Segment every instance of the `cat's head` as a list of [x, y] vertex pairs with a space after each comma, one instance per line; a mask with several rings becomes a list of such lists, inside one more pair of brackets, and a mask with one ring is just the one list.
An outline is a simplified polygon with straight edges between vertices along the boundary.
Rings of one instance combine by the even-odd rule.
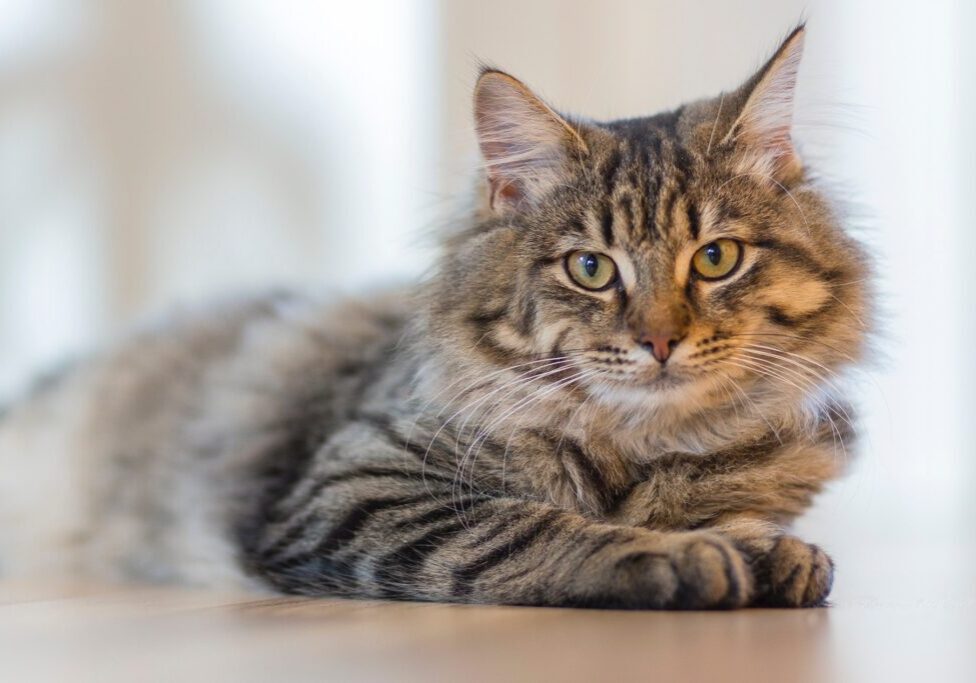
[[449, 240], [434, 321], [487, 373], [509, 366], [542, 387], [594, 397], [599, 403], [634, 407], [671, 405], [691, 410], [750, 399], [750, 393], [788, 397], [827, 385], [833, 372], [862, 354], [867, 303], [865, 258], [811, 180], [791, 136], [794, 91], [804, 38], [802, 27], [793, 32], [761, 70], [736, 91], [650, 117], [602, 123], [562, 117], [516, 79], [498, 70], [483, 70], [474, 93], [475, 122], [485, 166], [485, 203], [476, 222]]

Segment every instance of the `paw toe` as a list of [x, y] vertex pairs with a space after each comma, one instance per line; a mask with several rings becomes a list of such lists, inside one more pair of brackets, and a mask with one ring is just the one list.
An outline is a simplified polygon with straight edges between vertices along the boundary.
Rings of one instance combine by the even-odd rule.
[[823, 604], [831, 589], [833, 577], [833, 563], [824, 551], [814, 545], [808, 544], [792, 536], [783, 536], [764, 560], [766, 565], [765, 572], [768, 577], [768, 583], [759, 599], [759, 603], [776, 606], [798, 606], [807, 607]]
[[673, 564], [679, 587], [674, 599], [674, 606], [682, 609], [731, 608], [744, 605], [748, 600], [752, 587], [751, 573], [742, 555], [730, 544], [719, 538], [704, 536], [689, 541], [674, 557]]

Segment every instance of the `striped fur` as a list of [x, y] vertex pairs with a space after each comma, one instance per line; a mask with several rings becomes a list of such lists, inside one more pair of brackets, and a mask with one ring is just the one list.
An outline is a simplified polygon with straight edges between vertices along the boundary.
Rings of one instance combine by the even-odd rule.
[[[563, 118], [512, 77], [488, 69], [479, 80], [475, 107], [486, 163], [485, 201], [447, 235], [436, 276], [405, 294], [334, 305], [285, 294], [187, 314], [136, 335], [34, 392], [0, 422], [0, 567], [9, 573], [97, 574], [365, 598], [621, 608], [723, 608], [753, 605], [820, 605], [830, 590], [833, 566], [824, 552], [788, 534], [788, 525], [842, 469], [854, 431], [841, 383], [845, 371], [862, 357], [871, 316], [866, 259], [801, 164], [788, 134], [788, 108], [802, 41], [801, 28], [741, 90], [647, 118], [600, 124]], [[704, 281], [689, 270], [694, 251], [721, 237], [745, 244], [739, 267], [722, 281]], [[616, 262], [620, 279], [610, 288], [592, 292], [575, 284], [563, 262], [578, 249], [604, 253]], [[639, 334], [664, 323], [681, 330], [665, 365], [651, 357]]]

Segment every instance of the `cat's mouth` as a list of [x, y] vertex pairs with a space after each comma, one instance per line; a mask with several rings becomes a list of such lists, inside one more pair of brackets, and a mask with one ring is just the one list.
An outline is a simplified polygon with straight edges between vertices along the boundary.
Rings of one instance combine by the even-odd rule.
[[694, 373], [690, 373], [676, 365], [643, 369], [634, 372], [620, 373], [615, 373], [601, 379], [608, 379], [614, 383], [642, 388], [655, 391], [663, 391], [686, 385], [695, 379]]
[[652, 376], [648, 377], [640, 376], [637, 378], [640, 383], [645, 386], [656, 390], [669, 389], [686, 384], [691, 381], [692, 377], [678, 368], [666, 366], [656, 371]]

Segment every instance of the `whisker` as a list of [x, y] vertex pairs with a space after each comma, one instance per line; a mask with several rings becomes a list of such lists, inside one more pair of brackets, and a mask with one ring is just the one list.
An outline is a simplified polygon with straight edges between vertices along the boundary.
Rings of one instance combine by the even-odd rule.
[[460, 486], [464, 479], [465, 462], [470, 462], [469, 486], [473, 486], [474, 466], [483, 445], [492, 432], [513, 413], [530, 404], [539, 402], [544, 398], [565, 387], [600, 373], [600, 370], [584, 369], [574, 375], [557, 381], [553, 385], [536, 391], [512, 405], [502, 414], [480, 428], [478, 434], [469, 446], [459, 463], [456, 476], [457, 488], [457, 495], [460, 495]]
[[[832, 389], [838, 393], [843, 393], [841, 388], [836, 385], [833, 381], [825, 377], [811, 368], [804, 366], [798, 361], [788, 358], [783, 358], [766, 353], [762, 356], [771, 356], [779, 360], [789, 362], [795, 364], [799, 370], [795, 370], [785, 367], [781, 364], [773, 363], [778, 369], [800, 379], [801, 375], [799, 369], [812, 374], [823, 382], [829, 385]], [[854, 428], [854, 420], [841, 403], [833, 400], [832, 404], [842, 415], [846, 424], [853, 430]], [[749, 353], [762, 353], [752, 349]], [[754, 360], [759, 360], [759, 358], [753, 356]], [[812, 383], [812, 379], [806, 378]], [[807, 378], [803, 374], [802, 377]]]
[[[722, 362], [733, 364], [747, 368], [755, 372], [780, 381], [797, 389], [802, 393], [806, 393], [804, 389], [791, 380], [790, 376], [804, 382], [808, 386], [813, 385], [812, 380], [800, 376], [795, 372], [783, 375], [787, 371], [780, 366], [776, 366], [779, 372], [770, 368], [771, 363], [767, 362], [763, 363], [756, 359], [750, 360], [739, 357], [734, 362], [724, 358]], [[835, 446], [839, 438], [845, 464], [849, 461], [846, 445], [828, 410], [823, 415], [827, 420], [835, 436], [834, 440]], [[853, 428], [849, 420], [848, 424]]]
[[790, 199], [795, 206], [803, 222], [805, 230], [808, 236], [813, 236], [810, 231], [809, 222], [803, 211], [802, 206], [790, 190], [772, 176], [771, 175], [754, 172], [748, 172], [744, 173], [740, 173], [725, 181], [719, 188], [720, 190], [730, 183], [739, 178], [753, 176], [770, 181], [777, 185]]
[[[515, 384], [526, 381], [523, 377], [517, 377], [496, 388], [484, 396], [478, 398], [462, 407], [441, 424], [434, 433], [429, 442], [422, 459], [422, 472], [425, 471], [428, 458], [431, 450], [438, 437], [445, 428], [455, 419], [467, 410], [472, 409], [486, 401], [499, 392]], [[540, 375], [535, 375], [528, 379], [535, 381], [556, 373], [564, 371], [571, 359], [567, 359], [563, 362], [560, 362], [558, 367], [554, 370], [550, 370]], [[446, 408], [446, 406], [437, 415], [438, 418]]]

